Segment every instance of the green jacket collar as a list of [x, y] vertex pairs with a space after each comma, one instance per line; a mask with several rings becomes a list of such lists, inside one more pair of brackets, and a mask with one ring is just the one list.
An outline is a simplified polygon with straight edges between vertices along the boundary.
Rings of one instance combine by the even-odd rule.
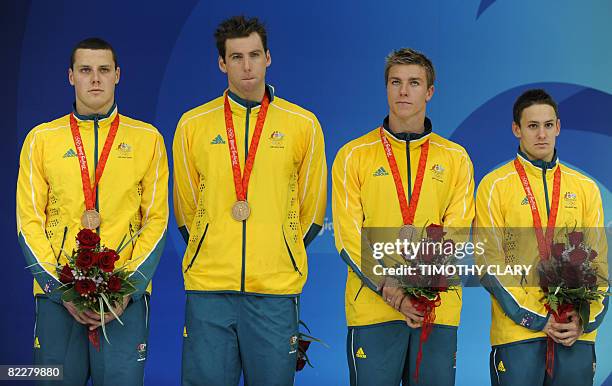
[[530, 160], [527, 155], [523, 152], [521, 151], [520, 146], [517, 151], [517, 155], [525, 160], [525, 162], [531, 163], [534, 166], [540, 169], [544, 169], [547, 170], [552, 169], [556, 166], [558, 162], [558, 158], [556, 149], [555, 149], [553, 157], [550, 163], [543, 160]]
[[[245, 108], [253, 108], [259, 106], [261, 103], [261, 101], [253, 101], [245, 99], [240, 97], [236, 94], [229, 90], [227, 92], [230, 99], [231, 99], [235, 102], [241, 106]], [[270, 102], [272, 102], [274, 98], [274, 87], [270, 85], [266, 84], [266, 91], [269, 97]]]
[[425, 130], [421, 133], [395, 133], [389, 129], [389, 115], [383, 119], [383, 128], [391, 135], [400, 141], [404, 141], [408, 142], [420, 139], [428, 135], [432, 132], [432, 124], [430, 119], [426, 117], [424, 123]]
[[73, 103], [73, 111], [72, 111], [76, 119], [84, 121], [85, 120], [102, 120], [110, 117], [113, 113], [117, 107], [116, 103], [115, 101], [109, 110], [106, 114], [97, 114], [85, 115], [79, 114], [76, 110], [76, 103]]

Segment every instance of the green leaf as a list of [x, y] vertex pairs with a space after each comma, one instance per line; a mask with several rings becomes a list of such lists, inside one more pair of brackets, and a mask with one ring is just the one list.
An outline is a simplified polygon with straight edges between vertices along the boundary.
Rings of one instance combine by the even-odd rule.
[[328, 345], [320, 339], [316, 338], [304, 333], [299, 333], [300, 337], [304, 337], [308, 339], [302, 339], [304, 340], [308, 340], [316, 342], [321, 344], [327, 348], [329, 348], [329, 345]]
[[99, 300], [100, 310], [99, 308], [99, 313], [101, 320], [101, 326], [105, 340], [110, 344], [110, 342], [106, 333], [105, 323], [104, 316], [104, 311], [103, 309], [104, 307], [102, 298], [98, 298]]
[[114, 311], [108, 299], [105, 294], [100, 294], [100, 297], [104, 300], [107, 305], [109, 309], [109, 310], [118, 322], [122, 325], [124, 325], [123, 323], [118, 316]]
[[299, 320], [299, 324], [303, 326], [309, 333], [311, 332], [307, 325], [301, 320]]
[[73, 287], [63, 292], [61, 299], [65, 302], [73, 302], [77, 299], [80, 298], [80, 295]]
[[145, 229], [148, 224], [149, 223], [145, 223], [136, 233], [119, 248], [116, 250], [117, 254], [121, 254], [120, 253], [125, 247], [131, 243], [131, 241], [138, 237], [143, 230]]

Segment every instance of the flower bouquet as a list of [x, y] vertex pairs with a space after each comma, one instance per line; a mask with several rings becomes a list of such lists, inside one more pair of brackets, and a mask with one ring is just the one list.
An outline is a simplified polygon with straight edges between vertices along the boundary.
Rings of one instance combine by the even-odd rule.
[[[597, 271], [597, 267], [593, 262], [598, 253], [584, 241], [584, 233], [575, 230], [565, 233], [565, 242], [553, 243], [550, 249], [550, 258], [542, 259], [538, 265], [540, 285], [544, 293], [542, 300], [546, 308], [558, 323], [566, 323], [570, 322], [568, 314], [573, 310], [577, 311], [582, 327], [589, 323], [590, 302], [597, 301], [610, 293], [597, 289], [598, 277], [605, 282], [607, 278], [600, 276]], [[554, 358], [554, 341], [548, 336], [546, 370], [552, 378]]]
[[[83, 229], [76, 235], [77, 247], [71, 255], [67, 255], [68, 262], [64, 265], [57, 267], [57, 272], [62, 285], [55, 290], [62, 292], [61, 299], [65, 302], [71, 302], [80, 311], [90, 310], [100, 315], [102, 331], [107, 342], [108, 342], [104, 320], [104, 314], [110, 312], [120, 324], [124, 325], [114, 310], [114, 309], [123, 302], [124, 297], [135, 292], [137, 281], [131, 277], [132, 272], [123, 267], [115, 268], [115, 264], [119, 259], [119, 252], [123, 249], [120, 245], [117, 251], [108, 248], [100, 243], [100, 237], [94, 232], [88, 229]], [[99, 329], [89, 330], [89, 340], [99, 351]]]
[[[323, 346], [328, 347], [323, 341], [307, 334], [302, 332], [300, 332], [292, 339], [296, 339], [297, 343], [297, 353], [296, 372], [302, 371], [307, 363], [311, 367], [313, 367], [306, 353], [312, 342], [317, 342], [322, 344]], [[298, 324], [302, 325], [310, 334], [310, 330], [303, 321], [300, 320]]]
[[[419, 368], [422, 358], [422, 346], [427, 340], [432, 330], [435, 319], [435, 308], [440, 305], [440, 293], [450, 291], [456, 291], [461, 281], [459, 276], [455, 273], [447, 275], [445, 267], [455, 265], [457, 261], [455, 254], [455, 244], [453, 240], [443, 238], [446, 234], [440, 224], [430, 224], [421, 231], [421, 242], [420, 247], [414, 256], [403, 255], [406, 264], [420, 274], [397, 276], [398, 284], [406, 295], [410, 296], [411, 301], [416, 310], [425, 316], [421, 328], [419, 348], [416, 361], [416, 370], [414, 376], [415, 381], [418, 381]], [[431, 274], [423, 275], [420, 267], [429, 267], [426, 272]]]

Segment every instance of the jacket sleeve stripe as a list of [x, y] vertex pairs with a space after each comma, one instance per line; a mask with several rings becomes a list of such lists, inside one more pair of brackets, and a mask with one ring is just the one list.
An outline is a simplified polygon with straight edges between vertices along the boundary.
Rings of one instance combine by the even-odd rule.
[[367, 287], [371, 289], [372, 291], [377, 292], [377, 286], [367, 277], [361, 271], [354, 262], [346, 250], [343, 248], [340, 252], [340, 256], [344, 261], [355, 273]]
[[311, 225], [316, 225], [320, 227], [323, 225], [321, 224], [316, 224], [315, 222], [318, 211], [318, 207], [320, 203], [320, 195], [321, 193], [324, 180], [323, 177], [325, 174], [325, 164], [324, 162], [321, 166], [321, 171], [320, 178], [319, 187], [317, 191], [317, 197], [315, 203], [315, 207], [313, 212], [313, 216], [311, 222], [310, 221]]
[[366, 146], [370, 146], [375, 145], [381, 142], [380, 138], [377, 140], [369, 143], [363, 144], [353, 147], [349, 153], [347, 155], [344, 161], [344, 172], [343, 185], [345, 192], [345, 208], [348, 208], [348, 191], [346, 188], [347, 172], [347, 168], [348, 162], [352, 155], [353, 151], [359, 148]]
[[535, 331], [539, 331], [543, 329], [548, 320], [548, 315], [543, 315], [527, 308], [521, 307], [513, 295], [504, 288], [495, 276], [485, 274], [480, 281], [487, 290], [498, 302], [508, 317], [512, 319], [515, 323]]
[[147, 209], [144, 220], [145, 224], [148, 219], [149, 214], [151, 208], [155, 202], [156, 193], [158, 178], [159, 180], [159, 169], [162, 157], [162, 154], [159, 143], [157, 143], [157, 153], [158, 157], [156, 169], [156, 176], [155, 181], [153, 185], [153, 190], [151, 199], [151, 203]]
[[[584, 330], [585, 333], [589, 333], [597, 329], [601, 324], [608, 309], [609, 301], [609, 296], [606, 296], [603, 300], [603, 306], [599, 313], [596, 314], [593, 321], [588, 323]], [[609, 290], [609, 286], [608, 289], [606, 290]]]
[[191, 182], [192, 178], [189, 172], [189, 169], [187, 163], [187, 153], [185, 149], [185, 134], [183, 130], [181, 140], [183, 156], [183, 161], [186, 173], [188, 177], [187, 180], [188, 180], [191, 191], [194, 204], [195, 205], [197, 206], [197, 201], [195, 193], [193, 186]]
[[32, 205], [35, 215], [39, 219], [41, 227], [42, 232], [45, 233], [44, 221], [38, 211], [35, 198], [35, 192], [34, 185], [32, 180], [33, 176], [33, 170], [32, 153], [34, 144], [36, 139], [36, 135], [34, 135], [30, 144], [28, 157], [29, 161], [30, 170], [29, 177], [29, 181], [31, 189], [31, 193]]
[[39, 285], [54, 301], [58, 302], [62, 294], [58, 294], [50, 292], [55, 288], [61, 285], [61, 284], [51, 272], [48, 268], [50, 264], [41, 263], [40, 259], [37, 258], [27, 241], [24, 235], [20, 231], [19, 236], [19, 242], [26, 260], [27, 265], [30, 266], [30, 270]]
[[[141, 261], [132, 275], [138, 278], [137, 291], [132, 296], [133, 300], [138, 300], [143, 294], [152, 278], [160, 259], [161, 254], [164, 248], [166, 237], [166, 226], [160, 238], [158, 239], [150, 253]], [[136, 272], [137, 269], [140, 273]]]
[[307, 247], [316, 237], [322, 228], [322, 226], [317, 224], [312, 223], [303, 239], [304, 246]]

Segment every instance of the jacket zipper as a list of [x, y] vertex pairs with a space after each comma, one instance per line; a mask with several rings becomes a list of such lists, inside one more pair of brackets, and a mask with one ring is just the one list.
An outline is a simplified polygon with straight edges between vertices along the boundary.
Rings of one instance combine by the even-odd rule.
[[[95, 178], [98, 161], [98, 140], [99, 118], [97, 114], [94, 118], [94, 182]], [[100, 213], [99, 206], [100, 189], [99, 184], [96, 188], [96, 198], [95, 207], [97, 212]], [[97, 228], [97, 233], [100, 234], [100, 225]]]
[[[242, 238], [242, 258], [241, 281], [241, 292], [245, 292], [245, 281], [246, 259], [246, 233], [247, 229], [246, 224], [246, 220], [242, 220], [242, 231], [243, 229]], [[244, 161], [246, 167], [246, 159], [248, 158], [249, 138], [249, 119], [251, 111], [251, 107], [248, 103], [247, 106], [245, 124], [245, 154]], [[248, 189], [245, 185], [244, 190]]]
[[62, 253], [65, 243], [67, 235], [68, 229], [68, 228], [66, 225], [64, 228], [62, 242], [56, 258], [57, 263], [58, 265], [62, 254]]
[[547, 215], [547, 219], [550, 215], [550, 206], [549, 202], [547, 184], [546, 175], [547, 163], [543, 163], [545, 164], [542, 167], [542, 175], [544, 191], [544, 196], [546, 205]]
[[193, 257], [192, 258], [189, 264], [185, 270], [184, 273], [185, 273], [191, 268], [194, 263], [196, 258], [199, 253], [201, 247], [208, 230], [209, 224], [207, 224], [205, 228], [204, 232], [200, 240]]
[[407, 164], [407, 175], [408, 179], [407, 183], [408, 193], [408, 202], [410, 202], [412, 194], [411, 187], [411, 170], [410, 149], [410, 141], [406, 139], [406, 144]]
[[295, 271], [301, 276], [303, 275], [297, 266], [296, 262], [290, 249], [285, 236], [284, 231], [283, 232], [283, 236], [284, 240], [290, 259]]

